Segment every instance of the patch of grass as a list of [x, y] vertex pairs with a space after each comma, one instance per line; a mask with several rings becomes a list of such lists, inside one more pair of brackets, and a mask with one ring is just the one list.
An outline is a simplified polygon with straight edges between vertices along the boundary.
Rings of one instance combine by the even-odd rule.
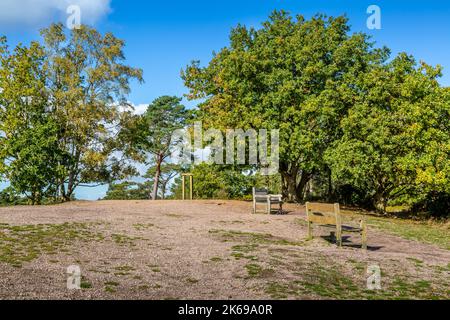
[[117, 272], [114, 272], [115, 277], [116, 276], [124, 276], [131, 275], [135, 268], [132, 267], [127, 265], [122, 265], [124, 266], [118, 266], [113, 269]]
[[72, 249], [77, 241], [85, 242], [94, 241], [100, 241], [104, 239], [102, 234], [93, 230], [94, 223], [65, 223], [61, 224], [45, 224], [12, 226], [5, 224], [0, 224], [0, 262], [8, 263], [16, 267], [21, 267], [23, 263], [29, 262], [44, 254], [53, 255], [63, 250], [67, 252]]
[[124, 266], [119, 266], [114, 268], [114, 270], [121, 271], [129, 272], [130, 271], [134, 271], [135, 269], [136, 268], [126, 265], [122, 265]]
[[410, 257], [406, 258], [406, 259], [414, 263], [416, 267], [423, 267], [423, 263], [425, 263], [421, 260], [416, 258]]
[[231, 256], [235, 258], [237, 260], [243, 259], [254, 260], [252, 261], [258, 260], [257, 256], [249, 254], [250, 253], [254, 252], [259, 248], [258, 244], [251, 243], [249, 244], [236, 245], [232, 247], [232, 251]]
[[182, 218], [185, 216], [178, 214], [165, 214], [166, 217], [177, 218]]
[[[392, 274], [392, 272], [382, 273], [382, 290], [368, 290], [366, 287], [366, 273], [352, 274], [341, 265], [335, 261], [330, 261], [327, 257], [323, 257], [315, 261], [310, 261], [301, 265], [302, 260], [298, 260], [298, 265], [294, 266], [286, 264], [284, 269], [292, 272], [292, 274], [297, 276], [297, 279], [288, 282], [283, 280], [271, 281], [266, 285], [265, 292], [275, 299], [283, 299], [291, 297], [305, 297], [335, 299], [425, 299], [448, 299], [449, 293], [447, 281], [437, 278], [432, 282], [426, 279], [417, 279], [417, 275], [410, 275], [401, 270], [396, 274]], [[358, 266], [357, 269], [362, 269], [363, 263], [355, 260], [347, 260], [351, 263]], [[255, 268], [253, 272], [258, 272]]]
[[427, 280], [421, 280], [411, 281], [407, 278], [403, 276], [396, 276], [393, 281], [389, 289], [392, 294], [394, 299], [424, 299], [428, 300], [441, 299], [448, 299], [448, 296], [439, 288], [433, 287], [431, 282]]
[[116, 291], [115, 287], [106, 286], [105, 288], [105, 292], [111, 293], [115, 293]]
[[364, 271], [366, 269], [366, 265], [362, 262], [352, 259], [349, 259], [348, 262], [353, 265], [354, 268], [358, 271]]
[[223, 261], [223, 259], [219, 257], [213, 257], [209, 259], [211, 260], [209, 261], [218, 262]]
[[257, 277], [263, 270], [263, 269], [260, 265], [256, 264], [247, 264], [245, 267], [247, 271], [249, 276], [252, 277]]
[[295, 223], [302, 226], [306, 226], [308, 225], [307, 221], [303, 219], [298, 218], [294, 220]]
[[434, 266], [434, 268], [438, 273], [446, 272], [450, 272], [450, 263], [449, 263], [445, 266], [440, 266], [442, 265]]
[[110, 271], [106, 270], [94, 269], [90, 269], [87, 271], [92, 272], [104, 274], [110, 274]]
[[292, 241], [282, 238], [276, 237], [270, 234], [266, 233], [258, 233], [246, 232], [231, 230], [220, 230], [214, 229], [209, 231], [209, 233], [215, 235], [224, 242], [232, 241], [237, 242], [243, 242], [257, 244], [266, 244], [283, 245], [287, 245], [298, 246], [303, 245], [303, 242]]
[[404, 238], [409, 240], [413, 240], [425, 243], [433, 244], [445, 249], [450, 250], [450, 225], [441, 223], [417, 221], [396, 219], [373, 217], [368, 218], [368, 223], [378, 228], [386, 231], [390, 233]]
[[148, 285], [141, 285], [137, 288], [140, 290], [147, 290], [151, 287]]
[[276, 272], [272, 269], [263, 268], [261, 265], [254, 263], [250, 263], [246, 265], [245, 266], [248, 276], [251, 278], [263, 278], [272, 276], [272, 275]]
[[80, 288], [83, 289], [88, 289], [92, 288], [92, 284], [89, 281], [89, 280], [84, 277], [82, 277], [80, 284]]
[[120, 246], [128, 246], [132, 247], [136, 246], [136, 243], [134, 243], [138, 240], [143, 240], [143, 238], [139, 237], [131, 237], [126, 235], [120, 234], [112, 234], [111, 236], [114, 242]]
[[290, 296], [296, 294], [295, 290], [291, 290], [288, 285], [283, 284], [275, 282], [269, 282], [265, 290], [266, 293], [270, 295], [273, 299], [286, 299]]
[[154, 224], [150, 223], [145, 223], [147, 224], [141, 223], [136, 223], [138, 224], [133, 224], [133, 227], [138, 231], [142, 231], [147, 230], [155, 226]]

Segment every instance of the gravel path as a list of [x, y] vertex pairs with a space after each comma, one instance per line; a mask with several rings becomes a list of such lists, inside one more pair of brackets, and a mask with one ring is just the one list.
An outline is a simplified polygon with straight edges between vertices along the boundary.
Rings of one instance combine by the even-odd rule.
[[[286, 207], [290, 212], [286, 215], [250, 215], [251, 203], [234, 201], [155, 201], [102, 201], [98, 202], [77, 202], [53, 206], [0, 208], [0, 223], [6, 226], [43, 225], [55, 225], [77, 223], [90, 230], [84, 239], [64, 240], [53, 254], [41, 254], [19, 266], [0, 260], [0, 299], [259, 299], [282, 298], [310, 299], [324, 298], [314, 290], [293, 292], [286, 291], [284, 296], [272, 290], [275, 284], [298, 283], [312, 266], [311, 262], [324, 264], [335, 263], [359, 286], [365, 286], [367, 264], [375, 263], [387, 271], [406, 273], [419, 279], [439, 282], [437, 274], [448, 280], [448, 264], [450, 260], [450, 251], [428, 245], [402, 239], [371, 228], [368, 235], [369, 251], [364, 251], [357, 247], [359, 240], [357, 236], [347, 239], [347, 245], [340, 250], [320, 236], [312, 241], [306, 241], [306, 227], [301, 221], [304, 217], [304, 207], [292, 205]], [[66, 286], [67, 277], [66, 270], [69, 265], [80, 265], [83, 277], [82, 290], [68, 290]], [[418, 263], [434, 269], [439, 268], [445, 270], [438, 273], [429, 273], [426, 268], [418, 268]]]

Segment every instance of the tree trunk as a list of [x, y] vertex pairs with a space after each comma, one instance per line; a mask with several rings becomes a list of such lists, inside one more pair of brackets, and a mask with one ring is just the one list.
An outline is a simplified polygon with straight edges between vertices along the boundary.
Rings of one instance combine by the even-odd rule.
[[74, 191], [74, 174], [71, 172], [69, 175], [69, 179], [67, 187], [67, 190], [65, 194], [64, 195], [64, 200], [65, 202], [69, 202], [71, 201], [71, 197]]
[[296, 185], [295, 189], [296, 191], [296, 202], [302, 203], [304, 201], [305, 197], [305, 193], [308, 182], [311, 180], [311, 176], [312, 176], [310, 173], [302, 172], [300, 180]]
[[378, 211], [384, 214], [386, 214], [386, 211], [388, 199], [384, 195], [382, 192], [377, 192], [374, 197], [373, 201], [373, 205], [376, 209]]
[[288, 173], [281, 173], [282, 181], [282, 192], [283, 198], [284, 198], [288, 201], [294, 201], [295, 195], [295, 187], [296, 183]]
[[157, 196], [158, 190], [159, 180], [161, 172], [161, 167], [162, 157], [161, 155], [157, 155], [156, 160], [156, 167], [154, 180], [153, 189], [150, 200], [157, 200]]
[[304, 198], [304, 194], [306, 186], [308, 182], [311, 178], [311, 174], [306, 172], [301, 172], [299, 181], [298, 176], [299, 172], [298, 168], [291, 168], [291, 170], [285, 171], [281, 171], [282, 183], [282, 193], [284, 198], [291, 202], [302, 202]]

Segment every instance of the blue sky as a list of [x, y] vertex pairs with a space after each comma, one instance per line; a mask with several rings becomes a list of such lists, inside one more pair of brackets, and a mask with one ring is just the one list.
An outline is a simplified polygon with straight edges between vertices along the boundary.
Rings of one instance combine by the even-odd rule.
[[[412, 54], [417, 58], [433, 65], [438, 64], [444, 66], [444, 77], [440, 80], [443, 85], [450, 86], [450, 2], [441, 0], [416, 1], [410, 0], [241, 0], [214, 1], [210, 0], [134, 1], [118, 0], [89, 0], [89, 7], [82, 11], [82, 16], [101, 31], [110, 31], [127, 42], [125, 52], [128, 64], [144, 69], [144, 85], [133, 84], [129, 100], [137, 105], [146, 104], [162, 94], [183, 95], [186, 91], [180, 78], [180, 70], [192, 60], [200, 60], [204, 63], [208, 62], [214, 50], [218, 51], [227, 44], [230, 29], [238, 23], [258, 27], [274, 9], [284, 9], [294, 14], [302, 14], [309, 18], [316, 13], [323, 13], [334, 16], [345, 14], [349, 17], [353, 32], [362, 31], [371, 35], [378, 46], [385, 45], [392, 49], [394, 54], [403, 51]], [[29, 0], [0, 0], [0, 33], [8, 36], [10, 43], [26, 42], [39, 38], [37, 30], [55, 20], [65, 21], [66, 15], [61, 4], [86, 3], [86, 0], [41, 0], [33, 2]], [[368, 5], [376, 4], [381, 8], [382, 30], [369, 30], [366, 26]], [[96, 199], [102, 196], [107, 187], [102, 188], [78, 190], [77, 197], [85, 199]], [[39, 18], [32, 12], [38, 12], [34, 6], [39, 2], [47, 5], [39, 8]], [[185, 102], [190, 107], [195, 106], [195, 102]], [[30, 17], [22, 17], [28, 13]]]

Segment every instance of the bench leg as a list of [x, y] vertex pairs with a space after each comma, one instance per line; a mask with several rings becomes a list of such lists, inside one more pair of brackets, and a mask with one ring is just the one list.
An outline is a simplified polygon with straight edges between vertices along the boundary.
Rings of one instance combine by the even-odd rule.
[[362, 248], [363, 250], [367, 250], [367, 224], [365, 220], [362, 220], [361, 223], [361, 232]]
[[338, 212], [336, 216], [336, 243], [338, 247], [341, 247], [342, 245], [342, 226], [341, 217]]
[[312, 240], [313, 238], [313, 227], [312, 222], [308, 221], [308, 235], [307, 233], [308, 240]]
[[336, 227], [336, 244], [340, 247], [342, 247], [342, 231], [341, 226], [339, 223]]

